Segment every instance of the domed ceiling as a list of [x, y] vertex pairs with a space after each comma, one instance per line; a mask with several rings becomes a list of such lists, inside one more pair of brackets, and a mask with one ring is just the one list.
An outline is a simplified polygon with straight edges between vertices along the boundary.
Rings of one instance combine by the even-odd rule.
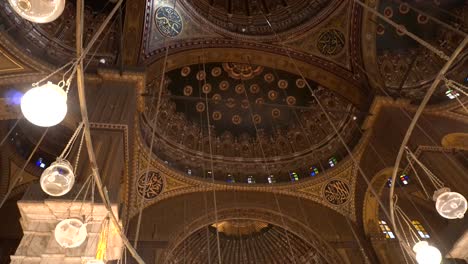
[[[265, 223], [252, 220], [227, 220], [198, 230], [185, 239], [170, 255], [168, 263], [174, 264], [179, 263], [218, 263], [216, 228], [217, 225], [220, 237], [221, 259], [220, 263], [233, 263], [231, 264], [243, 263], [329, 263], [322, 257], [320, 252], [309, 243], [296, 235], [287, 231], [283, 228]], [[219, 230], [221, 226], [229, 225], [232, 229], [239, 225], [260, 226], [267, 225], [259, 231], [244, 235], [234, 236], [226, 236], [225, 231]], [[207, 234], [206, 228], [210, 230]]]
[[[376, 45], [377, 65], [388, 95], [395, 97], [404, 97], [416, 102], [422, 99], [428, 86], [433, 82], [435, 76], [445, 63], [445, 60], [394, 28], [381, 20], [379, 20], [376, 29]], [[408, 1], [409, 5], [404, 2], [387, 0], [379, 2], [379, 12], [399, 24], [406, 26], [408, 30], [426, 41], [447, 55], [451, 54], [462, 40], [463, 36], [435, 22], [428, 17], [415, 11], [411, 7], [424, 11], [428, 14], [452, 25], [456, 28], [466, 28], [468, 21], [463, 15], [468, 9], [465, 0], [441, 1]], [[466, 79], [466, 56], [460, 56], [460, 59], [452, 67], [449, 74], [450, 78], [459, 81]], [[442, 89], [437, 89], [432, 98], [432, 102], [438, 102], [449, 99], [445, 96], [446, 88], [443, 84]]]
[[[225, 181], [231, 176], [244, 183], [249, 176], [257, 176], [257, 182], [267, 182], [268, 175], [273, 175], [280, 181], [290, 181], [291, 172], [309, 175], [308, 171], [313, 165], [321, 170], [328, 167], [328, 158], [333, 157], [343, 158], [345, 153], [325, 115], [321, 110], [300, 76], [283, 71], [258, 65], [226, 62], [201, 65], [190, 65], [168, 72], [157, 125], [155, 127], [157, 141], [155, 154], [168, 164], [192, 176], [206, 177], [213, 161], [214, 178]], [[356, 108], [341, 97], [309, 80], [316, 95], [327, 110], [333, 121], [348, 143], [353, 144], [358, 136], [356, 122]], [[149, 146], [151, 129], [158, 86], [155, 81], [147, 98], [148, 111], [142, 120], [142, 133]], [[208, 133], [208, 122], [211, 128]]]
[[273, 35], [276, 33], [281, 33], [296, 28], [301, 28], [309, 26], [324, 18], [336, 5], [340, 1], [318, 0], [270, 0], [266, 1], [262, 0], [247, 1], [241, 0], [187, 0], [188, 7], [193, 10], [196, 17], [209, 22], [219, 30], [232, 33], [241, 34], [247, 36]]
[[[4, 26], [9, 35], [30, 54], [50, 64], [62, 64], [67, 63], [76, 57], [75, 47], [75, 25], [76, 9], [74, 1], [67, 1], [64, 13], [56, 20], [50, 23], [42, 24], [33, 23], [23, 19], [11, 9], [8, 1], [0, 1], [0, 21]], [[96, 66], [98, 63], [111, 65], [116, 63], [118, 47], [117, 19], [113, 18], [110, 28], [106, 29], [87, 58], [92, 66]], [[98, 0], [86, 1], [85, 11], [84, 36], [84, 44], [90, 39], [111, 9], [113, 5], [110, 1]]]

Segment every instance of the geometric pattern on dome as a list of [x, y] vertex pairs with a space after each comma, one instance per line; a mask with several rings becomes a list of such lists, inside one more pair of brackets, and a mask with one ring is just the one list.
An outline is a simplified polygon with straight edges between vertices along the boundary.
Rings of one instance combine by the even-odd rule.
[[[210, 250], [211, 263], [224, 263], [228, 264], [249, 263], [317, 263], [325, 264], [330, 263], [326, 259], [322, 257], [322, 253], [310, 243], [296, 235], [280, 227], [264, 223], [269, 226], [260, 232], [249, 235], [237, 237], [226, 236], [219, 232], [219, 246], [221, 253], [217, 254], [218, 245], [216, 232], [207, 232], [205, 227], [200, 229], [189, 236], [176, 247], [171, 253], [167, 263], [171, 264], [182, 263], [186, 260], [192, 263], [209, 263], [206, 256]], [[222, 259], [218, 262], [218, 255], [220, 255]], [[208, 228], [214, 229], [211, 225]]]
[[[68, 62], [76, 57], [75, 44], [75, 25], [76, 9], [74, 1], [67, 1], [62, 15], [52, 22], [43, 24], [33, 23], [21, 18], [17, 13], [13, 11], [7, 0], [0, 2], [0, 19], [6, 28], [13, 28], [7, 32], [21, 48], [29, 50], [34, 56], [51, 63], [60, 64]], [[114, 64], [116, 61], [119, 42], [118, 23], [110, 23], [105, 32], [99, 39], [98, 44], [90, 50], [94, 57], [89, 56], [91, 66], [96, 66], [102, 58], [106, 64]], [[95, 0], [93, 1], [86, 1], [85, 5], [84, 16], [86, 19], [84, 26], [85, 37], [94, 35], [96, 31], [113, 6], [108, 4], [105, 0]]]
[[[158, 146], [159, 150], [155, 154], [172, 166], [186, 172], [189, 168], [192, 176], [207, 177], [204, 167], [208, 168], [211, 154], [216, 157], [213, 166], [215, 178], [224, 182], [231, 173], [240, 182], [246, 182], [249, 175], [255, 176], [258, 183], [267, 182], [267, 172], [274, 174], [277, 181], [290, 181], [289, 175], [285, 170], [295, 171], [302, 177], [310, 175], [309, 168], [313, 165], [322, 168], [321, 164], [328, 164], [328, 158], [345, 152], [333, 133], [333, 129], [306, 87], [299, 75], [284, 71], [263, 66], [246, 64], [238, 66], [234, 63], [226, 62], [214, 62], [203, 65], [187, 65], [167, 72], [167, 83], [164, 87], [158, 123], [154, 128], [157, 137], [163, 139]], [[357, 108], [330, 90], [322, 87], [312, 80], [307, 80], [319, 100], [328, 111], [335, 125], [348, 143], [359, 135], [353, 117]], [[149, 122], [142, 122], [142, 135], [149, 140], [151, 131]], [[148, 106], [156, 104], [156, 98], [147, 95], [146, 102]], [[211, 139], [208, 139], [207, 117], [209, 118]], [[149, 88], [157, 93], [158, 85], [154, 83]], [[150, 120], [155, 117], [153, 112], [143, 120]], [[231, 73], [234, 68], [238, 69], [235, 76]], [[265, 165], [259, 167], [259, 161]], [[239, 78], [244, 75], [247, 79]]]
[[[318, 17], [331, 6], [334, 1], [326, 0], [279, 0], [257, 1], [231, 0], [205, 0], [193, 1], [187, 1], [187, 6], [197, 18], [207, 21], [212, 25], [225, 31], [249, 36], [274, 35], [274, 33], [281, 33], [304, 25]], [[272, 28], [264, 16], [267, 15]]]
[[[385, 92], [390, 96], [407, 98], [416, 103], [422, 99], [438, 72], [443, 66], [445, 61], [433, 52], [407, 37], [398, 33], [394, 28], [384, 23], [379, 23], [376, 30], [376, 65], [380, 74], [378, 78], [383, 80]], [[410, 32], [416, 32], [437, 49], [448, 55], [452, 54], [464, 37], [432, 21], [427, 23], [421, 20], [419, 13], [412, 10], [406, 11], [404, 3], [386, 0], [379, 2], [378, 8], [381, 13], [388, 12], [396, 23], [406, 25]], [[468, 12], [468, 7], [465, 0], [455, 0], [450, 2], [440, 1], [437, 9], [433, 9], [428, 13], [434, 17], [442, 17], [446, 16], [443, 10], [450, 10], [455, 13], [462, 14]], [[459, 82], [463, 82], [466, 77], [466, 61], [460, 60], [455, 62], [447, 75]], [[445, 100], [449, 100], [445, 95], [446, 87], [441, 87], [435, 91], [430, 103], [435, 103]], [[422, 1], [411, 1], [413, 8], [424, 9], [426, 2]]]

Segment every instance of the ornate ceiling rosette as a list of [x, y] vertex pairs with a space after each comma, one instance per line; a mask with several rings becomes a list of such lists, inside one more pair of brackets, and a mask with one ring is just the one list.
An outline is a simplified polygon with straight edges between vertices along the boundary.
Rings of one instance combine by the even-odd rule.
[[[52, 22], [43, 24], [33, 23], [21, 18], [17, 13], [13, 11], [8, 1], [0, 1], [0, 21], [6, 29], [0, 34], [7, 34], [19, 46], [26, 50], [27, 54], [35, 57], [50, 64], [63, 64], [68, 62], [76, 57], [75, 44], [75, 26], [76, 9], [74, 1], [67, 1], [64, 12], [59, 18]], [[87, 59], [91, 61], [90, 65], [93, 66], [100, 64], [105, 64], [112, 65], [116, 63], [119, 40], [117, 19], [114, 19], [106, 30], [100, 37], [95, 46], [91, 51]], [[87, 1], [85, 7], [84, 40], [85, 44], [92, 37], [111, 9], [113, 5], [103, 0]]]
[[251, 38], [269, 40], [277, 40], [277, 34], [288, 34], [308, 30], [323, 20], [333, 12], [343, 2], [335, 0], [280, 0], [258, 1], [229, 0], [186, 0], [181, 2], [182, 6], [187, 9], [190, 16], [203, 25], [208, 25], [216, 31], [224, 35], [236, 36], [242, 38]]
[[[209, 63], [205, 65], [191, 65], [171, 70], [167, 74], [167, 83], [164, 87], [157, 124], [152, 128], [155, 104], [157, 96], [146, 96], [146, 111], [141, 120], [142, 136], [148, 145], [153, 130], [157, 140], [154, 153], [167, 164], [184, 172], [190, 171], [191, 176], [205, 177], [214, 175], [216, 179], [225, 181], [230, 175], [245, 183], [248, 176], [254, 176], [257, 183], [268, 182], [267, 177], [272, 174], [280, 181], [290, 181], [290, 172], [296, 172], [302, 177], [310, 175], [309, 170], [314, 166], [322, 170], [328, 167], [328, 159], [333, 156], [343, 158], [346, 153], [323, 112], [302, 81], [298, 81], [300, 76], [284, 71], [267, 67], [239, 65], [230, 63]], [[313, 81], [307, 80], [347, 143], [353, 145], [357, 142], [358, 132], [355, 117], [357, 110], [353, 105], [330, 90], [322, 87]], [[157, 94], [159, 86], [157, 77], [148, 87], [149, 94]], [[233, 76], [231, 69], [242, 69], [253, 74]], [[207, 173], [213, 161], [213, 174]], [[193, 91], [187, 93], [188, 87], [192, 87]], [[271, 77], [278, 81], [270, 82]]]

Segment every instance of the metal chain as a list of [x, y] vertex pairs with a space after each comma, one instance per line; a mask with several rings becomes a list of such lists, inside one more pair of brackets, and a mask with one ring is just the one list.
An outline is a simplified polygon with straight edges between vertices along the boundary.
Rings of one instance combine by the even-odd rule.
[[69, 148], [71, 151], [71, 147], [74, 143], [78, 134], [81, 130], [83, 127], [83, 123], [81, 122], [68, 142], [60, 156], [57, 158], [61, 159], [65, 159], [70, 153]]

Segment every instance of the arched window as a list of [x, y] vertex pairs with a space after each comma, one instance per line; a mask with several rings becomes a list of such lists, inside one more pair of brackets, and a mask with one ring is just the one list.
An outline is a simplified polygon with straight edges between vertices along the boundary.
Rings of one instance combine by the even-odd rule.
[[424, 239], [430, 238], [429, 234], [427, 232], [420, 222], [415, 220], [413, 220], [412, 223], [420, 237]]
[[276, 183], [276, 179], [275, 179], [274, 175], [270, 175], [268, 178], [268, 183], [271, 184]]
[[386, 221], [380, 220], [379, 223], [380, 228], [382, 232], [388, 240], [389, 239], [393, 239], [395, 238], [394, 234], [391, 230]]
[[335, 157], [331, 157], [328, 161], [329, 165], [331, 168], [335, 167], [337, 163], [337, 159]]
[[255, 182], [255, 180], [253, 176], [248, 176], [247, 180], [248, 184], [254, 184]]
[[315, 176], [319, 174], [319, 171], [317, 167], [313, 166], [311, 167], [310, 168], [310, 176]]
[[290, 172], [290, 175], [291, 181], [295, 182], [293, 181], [299, 181], [299, 175], [295, 172]]

